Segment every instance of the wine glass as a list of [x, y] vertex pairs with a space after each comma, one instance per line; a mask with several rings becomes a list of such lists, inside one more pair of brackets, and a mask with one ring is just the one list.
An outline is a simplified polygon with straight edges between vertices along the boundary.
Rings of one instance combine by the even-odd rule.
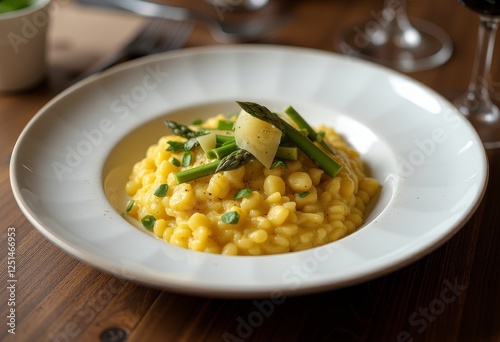
[[458, 0], [458, 1], [479, 14], [480, 20], [477, 45], [475, 58], [472, 70], [472, 74], [468, 89], [463, 95], [454, 101], [454, 103], [462, 114], [466, 116], [475, 128], [482, 140], [485, 148], [496, 148], [500, 147], [500, 112], [499, 107], [492, 102], [490, 94], [491, 85], [490, 82], [490, 72], [496, 34], [500, 20], [500, 0]]
[[427, 21], [419, 19], [409, 20], [407, 14], [407, 0], [384, 0], [384, 8], [379, 12], [371, 11], [372, 19], [341, 34], [336, 40], [336, 46], [344, 54], [362, 58], [382, 64], [403, 72], [412, 72], [430, 69], [446, 62], [452, 56], [453, 45], [449, 36], [439, 27]]

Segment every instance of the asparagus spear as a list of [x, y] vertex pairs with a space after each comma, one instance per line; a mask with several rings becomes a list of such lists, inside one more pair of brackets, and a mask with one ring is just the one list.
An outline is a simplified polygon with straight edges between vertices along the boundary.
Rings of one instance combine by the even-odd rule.
[[179, 185], [181, 183], [187, 182], [223, 171], [227, 171], [239, 168], [254, 159], [253, 155], [247, 151], [242, 149], [237, 149], [222, 159], [178, 172], [174, 174]]
[[169, 120], [165, 120], [166, 125], [170, 128], [175, 135], [187, 138], [188, 139], [195, 138], [198, 136], [205, 134], [202, 130], [201, 132], [191, 130], [188, 126], [180, 124], [176, 122]]
[[318, 139], [318, 135], [316, 132], [303, 118], [292, 106], [288, 106], [284, 111], [297, 125], [300, 129], [305, 129], [308, 133], [309, 138], [313, 141], [319, 142], [321, 146], [325, 148], [330, 153], [334, 154], [334, 153], [328, 145], [322, 140]]
[[259, 119], [270, 123], [280, 130], [298, 147], [316, 163], [319, 167], [325, 171], [325, 173], [331, 177], [335, 176], [341, 168], [339, 164], [311, 141], [292, 126], [274, 114], [265, 107], [255, 103], [249, 102], [241, 102], [237, 101], [240, 107], [248, 113]]
[[298, 152], [296, 147], [279, 146], [276, 153], [275, 158], [275, 159], [292, 160], [297, 160], [298, 156]]
[[175, 176], [178, 184], [187, 182], [201, 178], [205, 176], [211, 175], [215, 173], [220, 161], [215, 161], [210, 163], [205, 164], [175, 173]]
[[209, 150], [206, 154], [208, 159], [221, 159], [231, 153], [238, 149], [238, 147], [235, 141], [228, 143], [216, 148]]
[[222, 159], [216, 169], [215, 172], [234, 170], [246, 164], [255, 158], [251, 153], [243, 149], [237, 149]]
[[216, 134], [216, 140], [217, 144], [223, 144], [229, 141], [231, 142], [234, 141], [234, 136], [228, 135], [224, 135]]
[[[207, 158], [212, 159], [221, 159], [231, 153], [238, 149], [236, 142], [232, 142], [213, 149], [207, 152]], [[278, 159], [293, 160], [297, 160], [298, 155], [297, 148], [293, 147], [279, 146], [276, 153], [276, 158]]]

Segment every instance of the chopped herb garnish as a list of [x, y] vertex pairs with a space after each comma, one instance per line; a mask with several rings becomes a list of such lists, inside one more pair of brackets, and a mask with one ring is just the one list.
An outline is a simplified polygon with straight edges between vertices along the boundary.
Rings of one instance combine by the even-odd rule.
[[305, 191], [307, 192], [297, 193], [297, 195], [301, 198], [303, 198], [309, 195], [309, 192]]
[[185, 143], [177, 141], [169, 141], [166, 143], [170, 146], [166, 149], [168, 150], [166, 151], [179, 152], [185, 149], [184, 148]]
[[181, 166], [181, 162], [176, 158], [174, 157], [173, 159], [172, 157], [171, 164], [173, 164], [173, 165], [178, 167]]
[[279, 167], [286, 168], [287, 166], [285, 162], [279, 160], [275, 161], [271, 166], [271, 169], [277, 168]]
[[252, 190], [250, 189], [241, 189], [234, 195], [234, 199], [236, 200], [240, 198], [246, 197], [252, 194]]
[[195, 147], [199, 144], [198, 140], [195, 138], [191, 138], [186, 141], [186, 142], [173, 141], [169, 141], [166, 143], [170, 146], [167, 149], [167, 151], [178, 152], [185, 150], [183, 151], [189, 151]]
[[156, 221], [156, 218], [152, 215], [146, 215], [148, 216], [144, 216], [141, 220], [141, 222], [145, 228], [150, 229], [150, 230], [153, 229], [154, 225]]
[[239, 220], [240, 217], [238, 213], [234, 211], [231, 211], [226, 213], [221, 216], [222, 221], [227, 224], [236, 224], [240, 221]]
[[203, 123], [203, 119], [197, 119], [193, 121], [192, 124], [195, 125], [201, 125]]
[[126, 208], [126, 212], [130, 212], [130, 209], [131, 211], [135, 203], [135, 200], [131, 199], [128, 204]]
[[160, 197], [165, 197], [167, 193], [169, 188], [168, 184], [161, 184], [156, 190], [154, 193], [155, 196]]
[[192, 155], [189, 151], [185, 151], [182, 157], [182, 166], [186, 167], [191, 165], [192, 159]]

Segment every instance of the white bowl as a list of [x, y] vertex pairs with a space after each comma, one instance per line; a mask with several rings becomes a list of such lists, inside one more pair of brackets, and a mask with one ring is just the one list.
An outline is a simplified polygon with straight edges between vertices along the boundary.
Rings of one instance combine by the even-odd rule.
[[[358, 283], [401, 268], [431, 252], [453, 236], [470, 218], [483, 195], [487, 180], [487, 164], [483, 145], [472, 127], [449, 102], [428, 88], [403, 75], [376, 65], [327, 52], [300, 48], [252, 45], [192, 48], [149, 57], [119, 67], [75, 85], [50, 101], [31, 121], [21, 135], [14, 149], [11, 162], [11, 178], [13, 191], [21, 209], [32, 224], [56, 245], [79, 259], [116, 276], [172, 291], [208, 296], [241, 297], [269, 296], [275, 293], [294, 295], [337, 288]], [[168, 132], [162, 121], [166, 116], [189, 124], [193, 119], [221, 112], [230, 113], [237, 110], [236, 100], [258, 102], [276, 111], [292, 104], [313, 126], [322, 123], [336, 127], [361, 154], [371, 173], [382, 185], [380, 196], [363, 226], [353, 234], [333, 243], [309, 250], [274, 256], [228, 256], [214, 255], [177, 248], [153, 236], [133, 220], [128, 220], [122, 216], [127, 201], [124, 185], [133, 164], [143, 156], [147, 147]]]

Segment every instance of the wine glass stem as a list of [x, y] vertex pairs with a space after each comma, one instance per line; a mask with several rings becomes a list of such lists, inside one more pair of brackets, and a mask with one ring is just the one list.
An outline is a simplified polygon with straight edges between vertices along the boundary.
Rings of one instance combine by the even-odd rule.
[[489, 94], [490, 88], [490, 84], [489, 80], [496, 33], [497, 33], [499, 18], [481, 15], [478, 36], [478, 40], [475, 58], [472, 71], [472, 75], [470, 83], [468, 87], [469, 97], [473, 97], [477, 101], [486, 102], [490, 102], [490, 98]]

